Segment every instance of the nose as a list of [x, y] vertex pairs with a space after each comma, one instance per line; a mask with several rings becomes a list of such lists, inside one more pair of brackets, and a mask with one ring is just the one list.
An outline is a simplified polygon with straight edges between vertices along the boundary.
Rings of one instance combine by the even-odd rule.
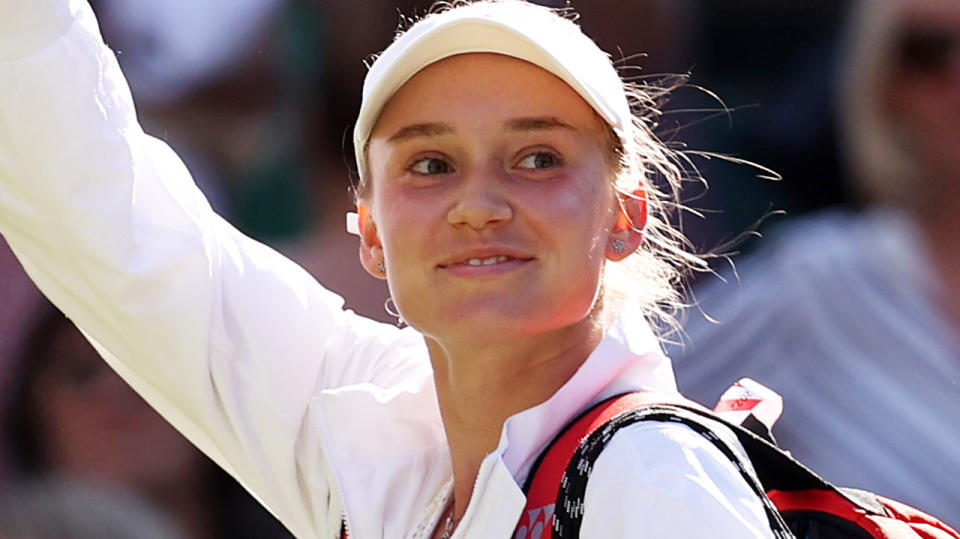
[[92, 382], [90, 390], [90, 396], [97, 399], [103, 403], [109, 403], [110, 406], [124, 408], [131, 406], [136, 407], [142, 400], [119, 375], [100, 361], [105, 372], [99, 372], [96, 380]]
[[464, 227], [479, 231], [487, 228], [501, 226], [513, 219], [514, 211], [505, 184], [506, 179], [501, 177], [504, 173], [493, 167], [484, 167], [463, 174], [454, 195], [455, 197], [447, 215], [448, 222], [455, 227]]

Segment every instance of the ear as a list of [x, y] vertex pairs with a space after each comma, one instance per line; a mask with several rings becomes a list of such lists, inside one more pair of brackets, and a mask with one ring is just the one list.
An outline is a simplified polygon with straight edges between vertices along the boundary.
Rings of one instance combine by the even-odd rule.
[[361, 264], [368, 273], [375, 278], [386, 279], [384, 252], [378, 234], [376, 225], [371, 216], [368, 206], [358, 203], [357, 208], [359, 230], [361, 239], [359, 249], [359, 255]]
[[614, 261], [622, 260], [634, 252], [642, 243], [643, 236], [642, 232], [646, 224], [647, 216], [647, 197], [644, 189], [640, 188], [630, 193], [617, 193], [618, 207], [617, 222], [610, 232], [606, 252], [607, 259]]

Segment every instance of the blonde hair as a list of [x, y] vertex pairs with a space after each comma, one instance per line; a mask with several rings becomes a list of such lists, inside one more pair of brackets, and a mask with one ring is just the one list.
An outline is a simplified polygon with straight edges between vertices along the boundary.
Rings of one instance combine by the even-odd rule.
[[[648, 319], [664, 339], [681, 328], [676, 316], [683, 306], [681, 292], [687, 275], [694, 270], [707, 270], [707, 263], [694, 253], [681, 231], [671, 224], [671, 217], [682, 208], [680, 201], [680, 185], [687, 179], [702, 180], [684, 153], [670, 148], [655, 135], [663, 104], [670, 91], [687, 80], [682, 75], [663, 78], [660, 84], [646, 78], [635, 82], [626, 79], [623, 74], [630, 66], [623, 66], [619, 72], [625, 94], [630, 104], [633, 126], [631, 140], [623, 140], [610, 128], [613, 181], [612, 186], [621, 197], [634, 197], [634, 191], [641, 187], [646, 193], [647, 218], [643, 230], [643, 243], [635, 252], [620, 262], [608, 262], [605, 267], [603, 287], [605, 300], [636, 302], [642, 307]], [[511, 2], [520, 0], [445, 0], [434, 3], [424, 18], [478, 3]], [[368, 197], [371, 189], [370, 179], [360, 176], [354, 191], [356, 198]], [[554, 9], [539, 7], [574, 23], [579, 16], [570, 8]], [[403, 18], [395, 39], [399, 38], [411, 26], [419, 21], [414, 18]]]
[[620, 262], [608, 262], [605, 269], [606, 291], [618, 300], [631, 300], [640, 304], [663, 339], [680, 330], [678, 315], [683, 309], [682, 293], [691, 272], [708, 270], [707, 262], [695, 253], [679, 226], [679, 214], [685, 210], [680, 198], [682, 184], [687, 180], [702, 181], [696, 168], [682, 151], [672, 149], [655, 134], [662, 113], [661, 109], [672, 90], [685, 82], [685, 77], [673, 77], [659, 82], [624, 82], [624, 90], [629, 99], [634, 121], [633, 138], [620, 151], [620, 163], [615, 173], [614, 187], [621, 197], [631, 197], [638, 186], [646, 192], [647, 216], [643, 231], [643, 243], [635, 252]]

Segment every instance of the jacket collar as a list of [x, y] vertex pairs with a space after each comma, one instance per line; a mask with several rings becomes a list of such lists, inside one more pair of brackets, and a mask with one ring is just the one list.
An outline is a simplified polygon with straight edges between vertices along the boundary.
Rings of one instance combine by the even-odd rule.
[[677, 388], [670, 360], [665, 356], [639, 305], [626, 304], [599, 344], [573, 376], [547, 401], [512, 416], [505, 422], [497, 450], [511, 474], [522, 487], [531, 467], [543, 449], [569, 420], [592, 405], [614, 395], [638, 390], [677, 393]]
[[597, 402], [621, 393], [639, 390], [676, 393], [677, 389], [670, 361], [663, 353], [641, 310], [635, 306], [623, 310], [597, 347], [580, 368], [555, 394], [543, 403], [514, 415], [505, 422], [497, 449], [484, 459], [477, 480], [474, 496], [455, 537], [466, 539], [484, 539], [490, 537], [511, 537], [525, 504], [522, 488], [533, 464], [545, 447], [569, 420]]
[[[340, 486], [344, 509], [352, 524], [351, 535], [359, 539], [387, 536], [398, 537], [431, 530], [450, 493], [450, 465], [432, 377], [426, 367], [403, 384], [383, 389], [364, 384], [325, 390], [318, 398], [315, 418], [329, 464], [327, 469]], [[615, 394], [640, 390], [675, 393], [677, 389], [670, 362], [665, 356], [639, 307], [624, 307], [595, 350], [567, 382], [545, 402], [509, 417], [503, 427], [498, 447], [482, 461], [473, 496], [455, 537], [469, 539], [511, 536], [526, 502], [521, 488], [534, 461], [565, 423], [589, 406]], [[419, 344], [405, 351], [423, 358], [422, 367], [430, 366], [421, 339], [405, 330]]]

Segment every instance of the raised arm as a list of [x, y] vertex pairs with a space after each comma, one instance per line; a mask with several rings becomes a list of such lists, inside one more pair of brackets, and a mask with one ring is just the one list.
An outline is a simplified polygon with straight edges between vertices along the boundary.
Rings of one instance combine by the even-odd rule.
[[290, 261], [239, 233], [211, 210], [178, 157], [163, 143], [143, 133], [137, 122], [131, 96], [112, 52], [102, 43], [92, 11], [84, 0], [0, 0], [0, 230], [38, 286], [80, 327], [118, 372], [191, 440], [254, 491], [298, 534], [313, 535], [316, 511], [299, 491], [296, 453], [310, 399], [323, 389], [367, 381], [384, 386], [426, 373], [426, 364], [398, 358], [420, 356], [409, 351], [423, 345], [414, 333], [383, 326], [342, 311], [342, 300]]

